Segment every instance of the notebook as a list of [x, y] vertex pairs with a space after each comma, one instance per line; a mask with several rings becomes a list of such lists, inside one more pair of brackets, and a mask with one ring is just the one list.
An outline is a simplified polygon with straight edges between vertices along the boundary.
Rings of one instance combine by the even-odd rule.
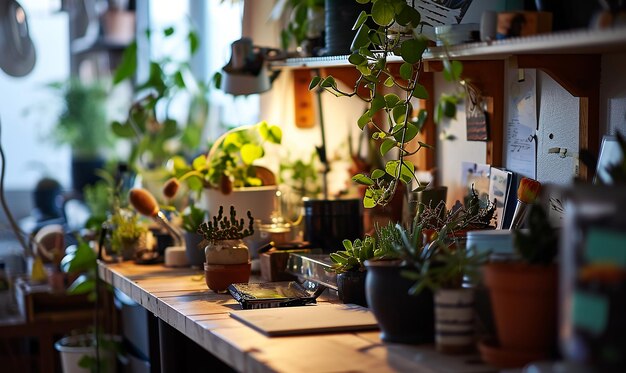
[[232, 317], [270, 337], [292, 335], [367, 330], [378, 329], [376, 319], [369, 309], [354, 304], [333, 304], [329, 305], [312, 305], [296, 307], [272, 308], [235, 311], [229, 313]]

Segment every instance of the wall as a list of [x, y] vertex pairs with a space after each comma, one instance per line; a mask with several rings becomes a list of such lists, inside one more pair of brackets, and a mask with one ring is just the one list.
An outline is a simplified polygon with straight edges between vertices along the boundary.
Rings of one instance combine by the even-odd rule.
[[626, 53], [605, 54], [602, 59], [601, 74], [600, 113], [600, 134], [607, 134], [614, 135], [617, 130], [626, 135], [626, 74], [623, 69], [626, 65]]

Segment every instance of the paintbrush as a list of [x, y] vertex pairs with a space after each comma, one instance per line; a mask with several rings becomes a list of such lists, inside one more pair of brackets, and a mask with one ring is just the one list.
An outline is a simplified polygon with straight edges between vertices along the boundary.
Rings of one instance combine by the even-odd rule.
[[150, 192], [141, 188], [134, 188], [129, 191], [129, 203], [141, 214], [151, 218], [157, 222], [167, 230], [174, 240], [174, 246], [182, 246], [182, 242], [183, 242], [181, 233], [171, 224], [165, 215], [160, 209], [156, 200]]
[[537, 198], [541, 189], [541, 185], [538, 181], [524, 177], [520, 182], [517, 193], [517, 203], [509, 229], [512, 230], [519, 228], [525, 221], [529, 205], [533, 203]]

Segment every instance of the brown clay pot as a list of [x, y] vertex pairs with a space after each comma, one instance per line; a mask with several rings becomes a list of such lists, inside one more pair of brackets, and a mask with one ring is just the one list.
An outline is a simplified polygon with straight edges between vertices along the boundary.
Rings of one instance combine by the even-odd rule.
[[251, 262], [240, 264], [204, 264], [205, 280], [208, 287], [215, 292], [226, 292], [229, 285], [236, 283], [247, 283], [249, 279], [251, 271]]
[[502, 349], [529, 352], [544, 353], [546, 357], [550, 356], [555, 350], [557, 335], [557, 265], [536, 266], [519, 263], [490, 263], [484, 266], [484, 281], [490, 292], [491, 300], [499, 344]]

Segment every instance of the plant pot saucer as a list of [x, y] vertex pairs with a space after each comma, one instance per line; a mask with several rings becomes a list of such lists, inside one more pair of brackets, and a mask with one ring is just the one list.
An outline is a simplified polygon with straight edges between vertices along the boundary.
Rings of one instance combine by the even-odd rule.
[[550, 357], [548, 355], [545, 351], [523, 351], [515, 349], [506, 349], [502, 347], [493, 340], [484, 340], [479, 342], [478, 347], [480, 352], [481, 358], [484, 362], [499, 368], [517, 368], [522, 367], [533, 361], [544, 360]]

